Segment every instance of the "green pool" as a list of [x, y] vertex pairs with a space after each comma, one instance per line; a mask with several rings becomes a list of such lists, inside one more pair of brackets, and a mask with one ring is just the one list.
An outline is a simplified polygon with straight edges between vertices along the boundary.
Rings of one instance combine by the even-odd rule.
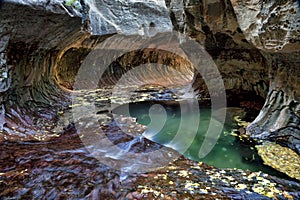
[[[192, 112], [189, 114], [183, 113], [179, 105], [179, 104], [174, 103], [170, 105], [152, 102], [141, 102], [139, 103], [134, 103], [116, 108], [113, 112], [119, 114], [129, 115], [136, 118], [139, 123], [148, 126], [147, 130], [144, 134], [145, 137], [151, 140], [182, 152], [181, 146], [192, 140], [188, 136], [193, 135], [188, 133], [195, 130], [195, 124], [193, 122], [198, 121], [197, 131], [190, 145], [183, 153], [184, 156], [192, 160], [204, 162], [219, 168], [234, 168], [255, 171], [261, 171], [272, 175], [283, 176], [282, 174], [263, 164], [262, 160], [258, 156], [253, 146], [241, 143], [238, 138], [228, 134], [237, 126], [233, 122], [229, 125], [227, 120], [216, 143], [210, 152], [203, 158], [199, 158], [199, 150], [205, 138], [211, 118], [211, 108], [200, 108], [198, 105], [199, 112]], [[182, 135], [178, 143], [178, 139], [175, 145], [172, 141], [176, 135]], [[187, 123], [182, 123], [183, 121]]]

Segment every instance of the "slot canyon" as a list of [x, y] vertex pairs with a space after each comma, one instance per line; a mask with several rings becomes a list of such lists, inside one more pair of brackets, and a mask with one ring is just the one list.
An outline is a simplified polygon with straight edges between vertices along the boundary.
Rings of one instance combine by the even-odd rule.
[[5, 0], [0, 3], [0, 199], [300, 199], [300, 0], [94, 0]]

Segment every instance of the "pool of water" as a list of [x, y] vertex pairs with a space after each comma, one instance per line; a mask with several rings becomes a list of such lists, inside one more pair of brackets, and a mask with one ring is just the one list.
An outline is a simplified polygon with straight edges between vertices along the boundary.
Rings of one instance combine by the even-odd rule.
[[[148, 126], [148, 130], [143, 134], [147, 138], [158, 143], [168, 146], [180, 152], [182, 151], [181, 146], [186, 144], [186, 141], [191, 139], [187, 137], [190, 136], [189, 132], [195, 130], [195, 119], [199, 119], [196, 134], [192, 141], [191, 145], [183, 152], [183, 155], [188, 158], [196, 161], [200, 161], [221, 168], [234, 168], [255, 171], [261, 171], [278, 176], [282, 176], [282, 174], [263, 164], [252, 145], [241, 143], [238, 138], [229, 134], [236, 125], [232, 122], [230, 125], [227, 120], [216, 143], [210, 152], [203, 158], [199, 158], [199, 150], [205, 138], [211, 118], [211, 108], [201, 108], [197, 105], [198, 107], [192, 109], [199, 109], [199, 112], [192, 112], [188, 115], [182, 112], [179, 103], [165, 104], [159, 104], [152, 102], [142, 102], [140, 103], [134, 103], [116, 108], [113, 112], [119, 114], [129, 115], [136, 118], [139, 123]], [[181, 135], [180, 142], [173, 145], [172, 141], [176, 136]], [[216, 119], [212, 119], [218, 123]], [[183, 121], [187, 123], [182, 123]]]

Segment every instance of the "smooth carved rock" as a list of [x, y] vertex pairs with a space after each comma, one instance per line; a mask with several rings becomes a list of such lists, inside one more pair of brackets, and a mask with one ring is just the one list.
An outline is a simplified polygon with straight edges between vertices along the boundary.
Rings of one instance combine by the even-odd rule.
[[290, 147], [300, 154], [300, 89], [299, 91], [300, 83], [300, 75], [299, 60], [296, 53], [282, 54], [278, 53], [274, 54], [265, 53], [266, 57], [270, 60], [269, 74], [270, 80], [270, 89], [265, 104], [256, 120], [247, 128], [247, 132], [254, 137], [268, 139], [279, 142], [281, 144]]
[[[53, 128], [58, 109], [66, 106], [67, 102], [65, 94], [56, 86], [53, 69], [60, 52], [69, 45], [80, 39], [87, 34], [83, 32], [83, 20], [84, 14], [83, 10], [76, 10], [74, 7], [65, 5], [62, 1], [57, 0], [49, 1], [34, 1], [30, 0], [26, 1], [9, 0], [1, 3], [0, 12], [0, 39], [1, 47], [0, 49], [2, 78], [1, 91], [2, 89], [1, 98], [0, 140], [32, 140], [46, 138], [54, 134], [48, 134]], [[41, 105], [47, 106], [49, 109], [41, 109]]]

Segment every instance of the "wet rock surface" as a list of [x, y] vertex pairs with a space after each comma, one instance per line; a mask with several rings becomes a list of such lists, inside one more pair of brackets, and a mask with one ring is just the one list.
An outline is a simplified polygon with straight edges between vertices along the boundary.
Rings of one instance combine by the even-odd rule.
[[[151, 198], [160, 199], [180, 199], [184, 198], [195, 199], [267, 199], [271, 198], [284, 199], [299, 199], [299, 183], [281, 179], [258, 172], [254, 172], [232, 169], [217, 169], [208, 165], [187, 160], [182, 157], [175, 161], [153, 172], [141, 173], [128, 173], [119, 171], [101, 163], [101, 160], [97, 160], [86, 150], [74, 129], [70, 128], [68, 132], [58, 138], [45, 142], [30, 142], [16, 143], [6, 142], [1, 144], [0, 181], [0, 196], [5, 199], [13, 198], [34, 199], [38, 198], [53, 199], [65, 198], [72, 199], [84, 198], [89, 199], [147, 199]], [[125, 133], [116, 135], [115, 125], [105, 127], [105, 132], [114, 143], [122, 145], [133, 138]], [[145, 152], [146, 148], [149, 152], [163, 147], [144, 138], [131, 147], [137, 153]]]

